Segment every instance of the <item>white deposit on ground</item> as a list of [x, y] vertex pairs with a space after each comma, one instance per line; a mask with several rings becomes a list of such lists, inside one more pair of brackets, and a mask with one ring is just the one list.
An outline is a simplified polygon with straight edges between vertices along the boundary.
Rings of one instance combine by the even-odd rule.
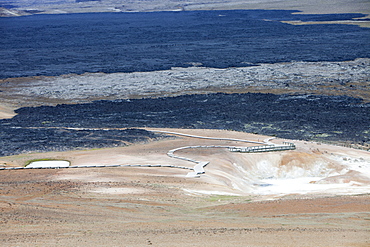
[[30, 164], [26, 166], [31, 168], [43, 167], [41, 168], [51, 167], [56, 168], [61, 167], [67, 167], [71, 164], [70, 163], [69, 161], [59, 160], [50, 160], [48, 161], [35, 161], [30, 163]]
[[[340, 195], [361, 194], [370, 192], [370, 153], [365, 151], [357, 151], [349, 149], [321, 144], [319, 146], [312, 143], [306, 144], [302, 142], [296, 141], [299, 150], [291, 151], [259, 154], [255, 153], [246, 154], [242, 153], [236, 153], [232, 156], [225, 153], [225, 159], [212, 161], [205, 169], [205, 173], [200, 176], [217, 185], [212, 188], [208, 186], [207, 190], [192, 190], [184, 189], [185, 192], [192, 194], [217, 194], [221, 195], [225, 192], [243, 196], [248, 195], [256, 195], [274, 198], [282, 196], [295, 194], [300, 195], [320, 194], [321, 195]], [[320, 146], [321, 152], [317, 151]]]
[[262, 195], [277, 195], [298, 194], [325, 193], [336, 194], [343, 194], [370, 193], [370, 164], [366, 161], [362, 159], [356, 159], [348, 157], [332, 157], [333, 162], [316, 162], [306, 167], [298, 166], [286, 166], [282, 167], [275, 163], [264, 160], [257, 163], [254, 172], [248, 176], [252, 175], [251, 179], [257, 182], [251, 193]]

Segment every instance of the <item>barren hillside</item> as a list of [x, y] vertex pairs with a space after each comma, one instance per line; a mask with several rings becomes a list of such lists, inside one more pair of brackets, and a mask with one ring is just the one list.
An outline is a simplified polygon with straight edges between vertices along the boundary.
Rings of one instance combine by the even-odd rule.
[[[253, 246], [296, 246], [297, 242], [308, 246], [366, 246], [369, 240], [368, 219], [370, 176], [369, 172], [370, 154], [364, 151], [308, 142], [294, 141], [297, 150], [272, 153], [233, 153], [220, 148], [196, 149], [178, 151], [177, 155], [210, 162], [205, 168], [205, 173], [198, 178], [186, 178], [187, 170], [174, 168], [150, 167], [85, 168], [50, 170], [1, 170], [1, 220], [2, 242], [8, 246], [49, 245], [68, 245], [91, 242], [101, 246], [141, 246], [145, 245], [172, 246], [175, 240], [177, 246], [199, 245], [207, 241], [206, 246], [222, 246], [226, 243], [244, 247], [246, 241]], [[176, 137], [134, 146], [107, 149], [49, 153], [37, 153], [17, 156], [3, 157], [1, 162], [7, 167], [24, 165], [28, 160], [44, 158], [70, 160], [73, 166], [114, 164], [171, 165], [193, 167], [193, 163], [168, 157], [166, 153], [173, 148], [191, 145], [225, 145], [248, 146], [252, 144], [185, 137]], [[171, 130], [197, 135], [245, 139], [260, 141], [267, 137], [244, 133], [212, 130]], [[273, 140], [275, 144], [285, 140]]]

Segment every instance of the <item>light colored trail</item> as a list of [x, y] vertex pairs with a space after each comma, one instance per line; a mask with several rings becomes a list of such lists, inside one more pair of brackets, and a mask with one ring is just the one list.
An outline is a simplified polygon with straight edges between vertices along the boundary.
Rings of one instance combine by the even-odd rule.
[[[194, 138], [201, 139], [224, 141], [231, 141], [249, 143], [258, 144], [262, 145], [249, 147], [225, 146], [214, 145], [198, 146], [186, 146], [173, 149], [170, 150], [166, 153], [169, 157], [187, 161], [195, 164], [193, 168], [182, 166], [168, 165], [164, 165], [158, 164], [152, 165], [148, 164], [144, 165], [137, 164], [133, 165], [95, 165], [73, 166], [39, 165], [35, 166], [17, 167], [0, 167], [0, 170], [12, 170], [35, 169], [54, 169], [77, 168], [93, 168], [116, 167], [162, 167], [184, 169], [193, 170], [187, 174], [186, 177], [199, 177], [200, 175], [205, 173], [204, 167], [208, 165], [210, 161], [200, 161], [186, 157], [180, 156], [173, 154], [177, 151], [186, 149], [205, 148], [223, 148], [227, 149], [232, 152], [246, 152], [244, 153], [262, 152], [279, 151], [296, 149], [293, 143], [284, 143], [283, 145], [277, 144], [272, 143], [271, 140], [276, 138], [272, 137], [266, 139], [262, 142], [241, 139], [208, 137], [204, 136], [194, 135], [176, 132], [147, 129], [143, 128], [150, 132]], [[105, 128], [94, 128], [94, 130], [110, 130]], [[86, 128], [65, 128], [68, 129], [77, 129], [81, 130]]]
[[195, 163], [197, 164], [193, 168], [193, 172], [189, 172], [185, 177], [199, 177], [200, 175], [205, 173], [204, 167], [209, 164], [209, 161], [199, 161], [185, 157], [175, 155], [174, 152], [181, 150], [187, 149], [202, 148], [226, 148], [230, 150], [228, 151], [235, 152], [244, 152], [248, 153], [259, 152], [264, 152], [277, 151], [290, 150], [295, 149], [295, 145], [291, 143], [285, 143], [282, 145], [272, 143], [271, 140], [276, 138], [274, 137], [270, 137], [266, 139], [262, 142], [240, 139], [226, 138], [221, 138], [209, 137], [187, 134], [175, 132], [146, 129], [148, 131], [179, 136], [183, 136], [193, 138], [214, 140], [242, 142], [258, 144], [266, 144], [263, 146], [241, 147], [231, 146], [214, 146], [216, 145], [208, 146], [189, 146], [181, 147], [174, 149], [170, 150], [167, 154], [169, 157], [183, 160]]

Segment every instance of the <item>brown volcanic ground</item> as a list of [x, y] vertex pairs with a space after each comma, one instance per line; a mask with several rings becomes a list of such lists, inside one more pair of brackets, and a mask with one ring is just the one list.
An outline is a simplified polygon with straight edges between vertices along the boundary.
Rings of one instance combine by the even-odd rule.
[[[298, 150], [268, 154], [240, 154], [230, 153], [225, 150], [189, 150], [180, 152], [185, 156], [211, 161], [206, 168], [206, 173], [199, 178], [185, 178], [187, 170], [164, 168], [105, 168], [38, 170], [12, 170], [0, 171], [0, 245], [5, 246], [238, 246], [370, 246], [370, 201], [368, 176], [347, 168], [370, 163], [369, 153], [364, 151], [295, 141]], [[185, 84], [199, 77], [199, 87], [188, 93], [235, 92], [307, 93], [336, 95], [348, 95], [369, 100], [368, 79], [368, 67], [360, 68], [346, 85], [324, 82], [325, 78], [342, 79], [360, 63], [370, 62], [366, 59], [339, 63], [320, 63], [263, 65], [258, 76], [265, 76], [254, 85], [241, 84], [231, 88], [223, 83], [227, 78], [234, 82], [238, 79], [230, 69], [219, 72], [230, 76], [221, 78], [220, 84], [213, 88], [202, 84], [203, 76], [217, 75], [217, 70], [209, 71], [205, 68], [175, 69], [174, 73], [185, 74], [185, 78], [169, 78], [171, 82], [185, 80]], [[1, 81], [0, 118], [11, 117], [17, 107], [70, 102], [87, 102], [98, 99], [111, 99], [109, 89], [96, 88], [95, 79], [102, 76], [113, 85], [124, 75], [87, 74], [80, 76], [73, 75], [49, 78], [26, 78], [8, 79]], [[230, 144], [187, 138], [179, 138], [119, 148], [38, 154], [29, 154], [0, 158], [0, 166], [21, 166], [31, 159], [44, 158], [69, 159], [73, 165], [98, 164], [165, 164], [191, 166], [189, 162], [172, 159], [166, 156], [167, 150], [186, 145]], [[297, 9], [309, 13], [343, 13], [354, 12], [369, 13], [369, 2], [359, 0], [353, 1], [340, 0], [332, 1], [271, 1], [225, 1], [221, 3], [194, 1], [185, 9], [228, 9], [249, 8], [268, 9]], [[270, 170], [283, 171], [288, 174], [298, 167], [308, 175], [315, 168], [321, 177], [312, 179], [312, 186], [322, 186], [329, 190], [276, 193], [264, 193], [255, 184], [262, 175], [254, 165], [263, 160]], [[236, 132], [191, 130], [193, 134], [261, 140], [265, 137]], [[140, 1], [137, 11], [160, 10], [172, 10], [178, 7], [178, 0], [168, 7], [148, 6], [148, 1]], [[88, 11], [129, 11], [124, 9], [103, 9], [98, 5], [107, 1], [80, 3]], [[84, 93], [66, 100], [73, 88], [73, 80], [84, 81]], [[272, 80], [294, 76], [294, 83], [288, 88], [270, 84]], [[61, 90], [52, 87], [57, 81], [68, 89], [60, 98], [52, 92]], [[45, 13], [80, 11], [67, 8], [45, 9]], [[140, 86], [134, 95], [119, 95], [119, 97], [143, 97]], [[149, 77], [163, 81], [160, 72], [153, 72]], [[302, 84], [296, 76], [298, 70], [307, 84]], [[283, 180], [285, 174], [277, 172], [271, 175]], [[271, 70], [279, 73], [277, 78], [271, 77], [267, 72]], [[168, 95], [185, 93], [175, 88]], [[368, 22], [358, 21], [352, 24], [368, 26]], [[155, 96], [164, 94], [160, 89], [154, 90]], [[7, 15], [19, 15], [5, 10], [0, 10]], [[49, 93], [51, 97], [41, 98]], [[292, 191], [298, 185], [292, 184]], [[322, 70], [325, 65], [331, 68]], [[322, 166], [317, 169], [317, 162]]]
[[[210, 162], [201, 178], [185, 178], [188, 170], [169, 168], [103, 168], [39, 170], [4, 170], [0, 172], [1, 244], [5, 246], [77, 246], [147, 246], [331, 246], [368, 246], [370, 241], [369, 214], [370, 199], [369, 194], [370, 178], [362, 174], [342, 171], [350, 163], [360, 165], [370, 161], [370, 154], [364, 151], [313, 143], [296, 141], [297, 150], [274, 153], [252, 154], [231, 153], [223, 149], [197, 149], [180, 151], [175, 154]], [[28, 160], [39, 158], [49, 158], [68, 159], [75, 165], [100, 164], [147, 164], [180, 165], [192, 167], [192, 163], [170, 158], [165, 154], [170, 149], [190, 145], [229, 145], [246, 146], [250, 144], [182, 137], [118, 148], [39, 154], [31, 154], [3, 157], [1, 162], [7, 166], [23, 165]], [[268, 162], [287, 174], [295, 167], [300, 167], [312, 175], [322, 176], [310, 185], [327, 185], [327, 179], [341, 176], [347, 178], [330, 184], [335, 184], [339, 189], [327, 188], [319, 191], [271, 194], [259, 193], [256, 184], [263, 174], [256, 174], [261, 167], [254, 167], [260, 161]], [[209, 130], [172, 130], [191, 134], [218, 137], [241, 138], [260, 141], [267, 137], [231, 131]], [[311, 173], [319, 161], [322, 166], [315, 175]], [[287, 176], [275, 174], [277, 178]], [[284, 140], [273, 140], [278, 143]]]

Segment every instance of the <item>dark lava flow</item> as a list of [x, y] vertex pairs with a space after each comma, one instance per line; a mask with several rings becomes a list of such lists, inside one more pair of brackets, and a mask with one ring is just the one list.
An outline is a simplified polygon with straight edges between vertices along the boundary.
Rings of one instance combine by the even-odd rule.
[[185, 95], [176, 97], [105, 101], [100, 101], [84, 104], [32, 107], [21, 108], [17, 110], [18, 115], [11, 119], [0, 120], [0, 155], [8, 155], [33, 151], [66, 150], [81, 147], [91, 148], [96, 147], [107, 147], [125, 145], [124, 141], [132, 142], [159, 137], [148, 132], [141, 130], [66, 130], [65, 127], [76, 128], [120, 128], [151, 127], [223, 129], [242, 131], [270, 135], [275, 135], [281, 138], [327, 141], [345, 141], [358, 144], [370, 144], [370, 103], [363, 103], [362, 100], [345, 96], [287, 95], [262, 94], [258, 93], [236, 94], [227, 94], [219, 93], [206, 95]]
[[134, 143], [150, 141], [159, 139], [168, 138], [167, 136], [152, 133], [145, 130], [138, 129], [114, 130], [78, 130], [59, 128], [54, 129], [42, 128], [28, 128], [15, 129], [9, 126], [4, 127], [0, 127], [0, 156], [6, 156], [29, 152], [69, 151], [68, 150], [86, 149], [124, 146]]
[[[100, 13], [53, 15], [39, 15], [9, 18], [0, 18], [0, 78], [45, 75], [52, 76], [71, 73], [100, 72], [110, 73], [117, 72], [151, 71], [191, 66], [195, 63], [208, 67], [220, 68], [252, 66], [261, 63], [272, 63], [298, 61], [341, 61], [370, 57], [369, 42], [369, 29], [351, 25], [292, 25], [281, 23], [282, 20], [320, 21], [347, 20], [365, 16], [360, 14], [310, 15], [294, 15], [294, 11], [276, 10], [235, 10], [231, 11], [197, 11], [142, 13]], [[229, 129], [264, 134], [293, 139], [336, 141], [346, 141], [358, 144], [370, 144], [370, 126], [369, 105], [350, 97], [314, 96], [300, 95], [296, 96], [265, 94], [211, 94], [207, 95], [190, 95], [168, 98], [131, 100], [101, 101], [88, 104], [49, 106], [19, 109], [17, 116], [12, 119], [0, 121], [0, 156], [35, 151], [67, 150], [79, 148], [108, 147], [162, 137], [143, 130], [87, 130], [65, 129], [65, 127], [84, 128], [163, 127]]]
[[259, 63], [272, 63], [298, 61], [343, 61], [370, 57], [370, 49], [368, 49], [370, 29], [350, 25], [293, 25], [280, 23], [285, 20], [318, 21], [350, 20], [365, 16], [357, 13], [347, 14], [313, 15], [307, 14], [291, 14], [298, 11], [276, 10], [230, 10], [228, 11], [195, 11], [140, 13], [100, 13], [26, 16], [22, 17], [0, 18], [0, 78], [22, 77], [42, 75], [52, 76], [72, 73], [99, 72], [107, 73], [164, 70], [173, 67], [187, 67], [194, 63], [201, 63], [206, 67], [220, 68], [249, 66]]

